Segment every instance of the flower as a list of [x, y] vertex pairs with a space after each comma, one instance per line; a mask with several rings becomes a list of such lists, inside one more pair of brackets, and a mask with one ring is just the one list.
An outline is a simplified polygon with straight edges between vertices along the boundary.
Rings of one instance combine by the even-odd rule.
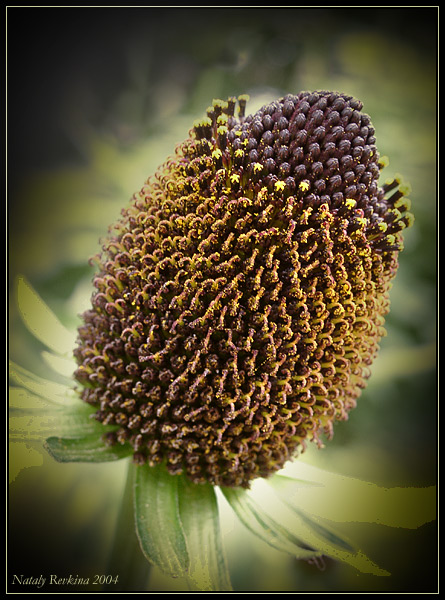
[[[363, 503], [354, 515], [359, 520], [413, 528], [433, 518], [434, 488], [423, 489], [422, 498], [406, 489], [403, 496], [408, 505], [428, 507], [405, 518], [385, 509], [401, 498], [397, 491], [374, 488], [363, 482], [337, 477], [290, 461], [312, 439], [321, 445], [321, 434], [332, 435], [334, 421], [347, 418], [366, 382], [382, 334], [390, 284], [396, 272], [403, 231], [411, 222], [406, 195], [408, 189], [399, 179], [377, 186], [383, 161], [376, 152], [373, 126], [357, 100], [342, 94], [319, 92], [287, 96], [245, 117], [246, 96], [236, 100], [214, 101], [205, 119], [196, 122], [188, 138], [133, 198], [93, 261], [98, 265], [91, 308], [84, 312], [75, 349], [75, 388], [49, 382], [14, 364], [11, 373], [18, 388], [57, 407], [58, 435], [46, 438], [46, 448], [56, 460], [99, 462], [132, 458], [129, 481], [139, 542], [146, 558], [170, 576], [184, 576], [195, 589], [225, 591], [231, 587], [220, 531], [217, 495], [220, 491], [246, 527], [269, 545], [298, 558], [312, 560], [327, 555], [379, 576], [387, 574], [325, 520], [346, 518], [328, 510], [346, 484], [351, 497], [373, 494], [373, 505]], [[44, 355], [53, 368], [67, 374], [74, 340], [28, 284], [20, 278], [18, 289], [19, 308], [27, 326], [50, 349]], [[296, 487], [310, 492], [291, 499]]]
[[329, 92], [290, 94], [260, 109], [255, 115], [244, 117], [246, 97], [240, 97], [237, 117], [235, 98], [213, 102], [204, 119], [195, 123], [189, 138], [143, 187], [111, 231], [99, 257], [92, 308], [84, 313], [75, 355], [79, 365], [75, 376], [83, 387], [82, 399], [96, 408], [97, 421], [118, 427], [105, 436], [109, 444], [131, 445], [135, 463], [154, 465], [164, 461], [170, 474], [185, 472], [190, 481], [233, 487], [248, 486], [253, 479], [274, 474], [310, 440], [320, 441], [321, 431], [331, 436], [334, 420], [346, 419], [367, 380], [383, 329], [390, 283], [396, 272], [402, 229], [411, 223], [404, 187], [396, 180], [379, 189], [380, 160], [375, 145], [374, 129], [360, 102], [348, 96]]

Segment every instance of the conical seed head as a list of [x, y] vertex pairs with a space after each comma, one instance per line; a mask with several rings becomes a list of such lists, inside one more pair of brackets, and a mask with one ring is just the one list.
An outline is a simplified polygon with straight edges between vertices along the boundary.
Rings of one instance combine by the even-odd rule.
[[133, 198], [100, 253], [91, 310], [85, 311], [75, 354], [79, 367], [75, 375], [83, 387], [82, 398], [97, 407], [98, 421], [116, 425], [116, 432], [107, 435], [108, 443], [130, 443], [134, 449], [134, 459], [138, 464], [165, 462], [171, 474], [185, 472], [192, 481], [227, 486], [248, 486], [252, 479], [272, 475], [312, 439], [319, 443], [322, 432], [330, 436], [335, 420], [346, 419], [366, 383], [383, 332], [384, 317], [389, 308], [388, 293], [402, 245], [402, 230], [412, 222], [399, 180], [379, 187], [380, 161], [370, 118], [361, 111], [361, 103], [349, 96], [330, 92], [290, 94], [245, 117], [246, 97], [239, 100], [214, 101], [203, 120], [196, 122], [188, 137]]

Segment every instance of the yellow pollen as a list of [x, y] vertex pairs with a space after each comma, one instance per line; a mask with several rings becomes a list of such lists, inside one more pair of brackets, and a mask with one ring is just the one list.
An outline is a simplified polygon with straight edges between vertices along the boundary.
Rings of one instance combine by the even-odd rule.
[[357, 205], [356, 200], [355, 200], [351, 198], [347, 198], [345, 201], [346, 206], [349, 208], [353, 208]]
[[279, 181], [275, 182], [275, 190], [277, 191], [281, 191], [285, 189], [285, 183], [282, 181]]
[[259, 192], [258, 194], [258, 198], [261, 200], [267, 197], [268, 193], [268, 191], [267, 187], [264, 186]]
[[306, 191], [308, 190], [310, 186], [308, 182], [306, 181], [301, 181], [299, 185], [299, 187], [302, 191]]
[[235, 173], [230, 176], [231, 183], [239, 183], [240, 179], [240, 177], [239, 175]]

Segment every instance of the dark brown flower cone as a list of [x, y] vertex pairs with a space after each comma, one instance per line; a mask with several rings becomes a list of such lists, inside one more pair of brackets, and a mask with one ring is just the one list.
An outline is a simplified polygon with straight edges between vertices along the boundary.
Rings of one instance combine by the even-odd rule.
[[411, 223], [403, 188], [398, 180], [379, 188], [380, 161], [369, 116], [361, 112], [362, 104], [345, 94], [318, 92], [283, 97], [245, 118], [245, 97], [214, 102], [206, 118], [194, 125], [189, 137], [135, 196], [110, 234], [99, 258], [91, 309], [84, 313], [75, 355], [79, 365], [76, 376], [83, 387], [82, 398], [97, 407], [98, 421], [116, 425], [116, 432], [106, 436], [109, 443], [131, 443], [136, 463], [165, 462], [171, 474], [185, 472], [192, 481], [227, 486], [248, 486], [253, 478], [270, 476], [301, 450], [308, 439], [320, 443], [320, 434], [331, 435], [334, 421], [347, 418], [367, 380], [384, 328], [384, 317], [389, 308], [388, 292], [397, 268], [403, 229]]

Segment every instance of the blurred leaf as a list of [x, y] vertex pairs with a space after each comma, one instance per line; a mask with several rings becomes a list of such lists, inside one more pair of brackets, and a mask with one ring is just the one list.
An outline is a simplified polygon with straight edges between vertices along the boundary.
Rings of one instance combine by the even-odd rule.
[[21, 471], [26, 468], [38, 466], [41, 466], [43, 462], [42, 452], [35, 448], [32, 444], [14, 440], [10, 443], [9, 462], [9, 467], [8, 471], [9, 479], [9, 483], [13, 482]]
[[296, 526], [306, 540], [323, 554], [352, 566], [361, 572], [381, 576], [387, 576], [391, 574], [386, 570], [381, 568], [372, 561], [361, 551], [353, 546], [351, 542], [346, 540], [345, 536], [323, 523], [321, 519], [314, 517], [310, 517], [302, 511], [290, 505], [299, 522]]
[[22, 277], [17, 277], [17, 300], [20, 313], [23, 320], [30, 332], [50, 349], [62, 355], [70, 353], [74, 345], [75, 335], [65, 328], [54, 314], [26, 280]]
[[263, 508], [251, 498], [246, 490], [231, 488], [221, 488], [222, 492], [232, 508], [242, 523], [255, 535], [271, 546], [279, 550], [290, 554], [298, 559], [310, 559], [321, 554], [309, 546], [265, 512]]
[[52, 352], [43, 351], [41, 354], [43, 359], [50, 368], [57, 373], [67, 378], [71, 378], [77, 366], [74, 359], [68, 358], [51, 353]]
[[44, 440], [52, 434], [66, 435], [70, 437], [76, 436], [80, 437], [88, 433], [94, 433], [99, 437], [107, 430], [103, 425], [90, 416], [96, 411], [92, 406], [79, 401], [76, 405], [68, 408], [50, 405], [26, 390], [21, 388], [10, 388], [9, 435], [12, 440]]
[[289, 501], [286, 496], [280, 496], [274, 493], [273, 489], [268, 482], [259, 480], [255, 482], [256, 491], [261, 497], [261, 506], [266, 510], [273, 513], [280, 525], [288, 530], [289, 534], [297, 537], [316, 551], [318, 555], [325, 555], [350, 565], [362, 572], [380, 576], [389, 574], [386, 570], [382, 569], [372, 561], [349, 540], [341, 533], [325, 523], [320, 518], [310, 517], [295, 504]]
[[101, 437], [95, 433], [79, 438], [73, 438], [51, 437], [46, 440], [45, 447], [54, 459], [60, 462], [106, 462], [119, 460], [132, 454], [132, 449], [127, 445], [122, 445], [108, 446], [102, 441]]
[[224, 592], [232, 590], [227, 563], [222, 543], [217, 499], [214, 488], [209, 484], [194, 484], [184, 476], [180, 481], [180, 491], [179, 500], [180, 516], [183, 526], [190, 558], [190, 565], [188, 573], [188, 580], [191, 586], [195, 590]]
[[[20, 387], [9, 387], [9, 408], [21, 411], [30, 411], [38, 409], [44, 410], [48, 410], [48, 402], [42, 398], [32, 393], [28, 390]], [[60, 407], [52, 406], [51, 409], [55, 412], [61, 410]]]
[[21, 415], [10, 414], [9, 419], [9, 436], [12, 441], [19, 441], [43, 440], [52, 434], [59, 433], [57, 416], [45, 414], [29, 414], [25, 416]]
[[352, 543], [345, 539], [346, 538], [337, 532], [323, 524], [315, 518], [311, 518], [303, 512], [296, 509], [290, 505], [292, 509], [296, 511], [306, 524], [307, 524], [312, 528], [314, 532], [322, 537], [332, 546], [350, 553], [355, 553], [356, 551]]
[[78, 402], [74, 391], [62, 384], [48, 380], [32, 373], [10, 360], [10, 375], [13, 381], [46, 401], [57, 405], [68, 406]]
[[188, 567], [189, 560], [186, 543], [179, 514], [178, 491], [178, 477], [171, 476], [164, 466], [158, 465], [153, 467], [145, 466], [133, 466], [134, 478], [134, 505], [136, 528], [141, 547], [147, 559], [172, 578], [184, 575]]
[[[284, 481], [279, 474], [269, 480], [277, 492], [305, 512], [335, 521], [376, 523], [394, 527], [416, 528], [436, 518], [436, 486], [430, 486], [425, 488], [407, 487], [384, 488], [372, 483], [322, 470], [299, 461], [288, 465], [283, 471], [287, 477]], [[305, 477], [323, 485], [314, 489], [293, 485], [288, 479], [293, 472], [298, 479]]]

